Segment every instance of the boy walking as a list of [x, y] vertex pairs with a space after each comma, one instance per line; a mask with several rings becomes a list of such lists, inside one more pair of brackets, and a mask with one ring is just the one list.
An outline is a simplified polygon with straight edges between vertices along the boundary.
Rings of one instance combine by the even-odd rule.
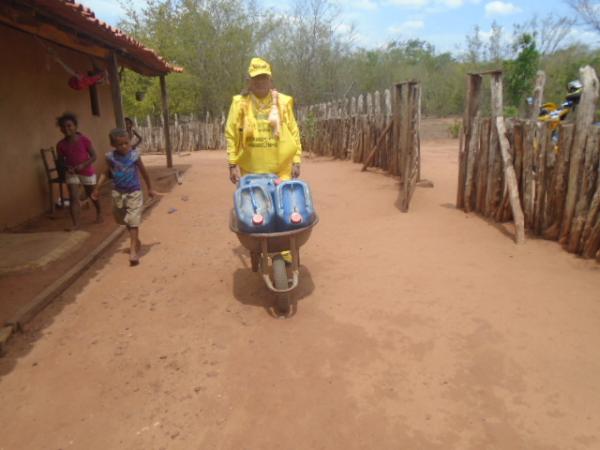
[[139, 238], [139, 229], [143, 208], [143, 198], [140, 174], [144, 180], [148, 189], [148, 196], [153, 197], [158, 194], [152, 189], [150, 179], [141, 158], [139, 151], [131, 146], [129, 135], [125, 129], [117, 128], [111, 131], [109, 135], [110, 141], [114, 149], [106, 154], [108, 168], [106, 172], [101, 174], [98, 184], [93, 194], [93, 198], [97, 199], [99, 194], [99, 188], [107, 178], [112, 178], [113, 182], [112, 198], [113, 214], [118, 224], [125, 225], [129, 231], [130, 241], [130, 265], [134, 266], [139, 264], [139, 253], [141, 245]]

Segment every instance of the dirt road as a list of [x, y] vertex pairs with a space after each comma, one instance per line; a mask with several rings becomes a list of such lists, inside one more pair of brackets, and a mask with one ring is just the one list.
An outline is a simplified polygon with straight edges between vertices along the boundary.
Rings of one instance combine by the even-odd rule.
[[409, 214], [401, 214], [395, 206], [398, 189], [395, 180], [379, 173], [360, 173], [360, 167], [347, 162], [314, 161], [303, 164], [304, 176], [312, 185], [321, 221], [303, 252], [303, 270], [296, 315], [287, 321], [273, 318], [268, 311], [270, 297], [226, 224], [232, 189], [227, 180], [223, 154], [203, 152], [178, 161], [192, 164], [183, 183], [163, 199], [143, 224], [141, 235], [146, 253], [139, 268], [129, 268], [122, 241], [33, 323], [31, 331], [14, 339], [7, 356], [0, 360], [0, 449], [307, 449], [600, 449], [600, 267], [565, 254], [554, 242], [530, 241], [520, 249], [500, 230], [480, 219], [455, 210], [456, 142], [444, 141], [424, 144], [424, 176], [435, 181], [435, 189], [418, 189]]

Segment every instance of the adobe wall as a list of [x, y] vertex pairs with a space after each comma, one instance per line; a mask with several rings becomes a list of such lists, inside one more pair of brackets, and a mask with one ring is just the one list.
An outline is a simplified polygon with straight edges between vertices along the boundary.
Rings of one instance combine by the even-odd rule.
[[[4, 56], [0, 76], [0, 230], [20, 224], [41, 214], [48, 209], [47, 184], [39, 148], [54, 146], [63, 137], [55, 124], [55, 118], [65, 111], [74, 112], [79, 117], [79, 130], [91, 138], [98, 154], [97, 172], [104, 166], [104, 154], [109, 148], [107, 134], [115, 125], [110, 89], [108, 84], [99, 85], [100, 116], [92, 116], [89, 90], [75, 91], [66, 84], [70, 76], [37, 40], [34, 36], [0, 25], [0, 54]], [[52, 47], [66, 64], [77, 72], [86, 72], [92, 68], [92, 58], [43, 41], [45, 45]], [[95, 64], [105, 67], [101, 60], [96, 59]]]

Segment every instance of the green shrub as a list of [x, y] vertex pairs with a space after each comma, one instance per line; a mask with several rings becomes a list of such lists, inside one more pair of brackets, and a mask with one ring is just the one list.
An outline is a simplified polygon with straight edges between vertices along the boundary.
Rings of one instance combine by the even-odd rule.
[[462, 124], [460, 120], [456, 119], [455, 119], [453, 123], [448, 128], [448, 132], [451, 138], [456, 139], [458, 138], [462, 127]]
[[514, 118], [519, 116], [519, 111], [517, 107], [513, 106], [506, 106], [504, 109], [504, 116], [507, 118]]

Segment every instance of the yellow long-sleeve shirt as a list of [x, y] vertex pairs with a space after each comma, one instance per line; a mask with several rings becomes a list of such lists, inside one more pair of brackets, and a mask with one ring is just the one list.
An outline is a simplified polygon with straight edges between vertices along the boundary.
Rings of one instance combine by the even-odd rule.
[[[281, 121], [281, 130], [279, 139], [276, 139], [268, 120], [271, 101], [271, 96], [264, 100], [267, 107], [259, 110], [251, 103], [250, 98], [239, 95], [234, 96], [229, 112], [225, 130], [229, 164], [238, 164], [243, 173], [274, 173], [285, 179], [291, 178], [292, 164], [301, 162], [301, 146], [299, 130], [293, 111], [293, 98], [289, 96], [279, 93], [278, 98]], [[249, 107], [253, 109], [253, 113], [256, 120], [256, 128], [251, 136], [244, 141], [243, 125], [244, 121], [244, 110]]]

